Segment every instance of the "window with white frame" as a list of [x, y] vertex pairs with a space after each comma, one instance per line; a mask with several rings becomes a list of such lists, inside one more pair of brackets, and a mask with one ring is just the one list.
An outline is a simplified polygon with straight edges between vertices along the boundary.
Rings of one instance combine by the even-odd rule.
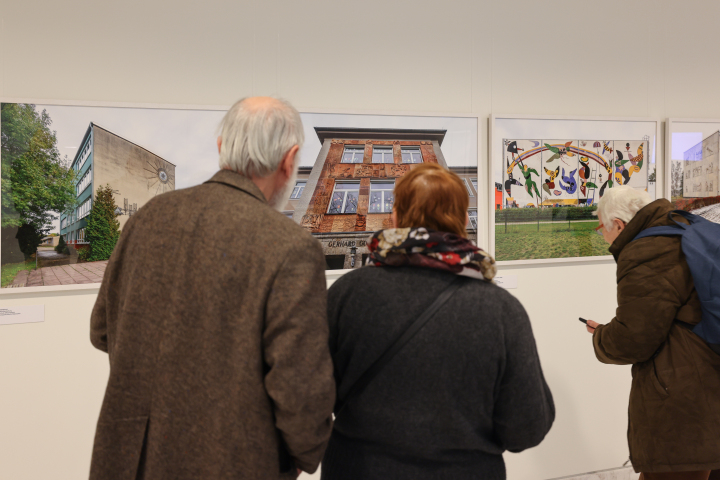
[[414, 164], [423, 163], [420, 147], [418, 146], [402, 146], [401, 149], [402, 163], [409, 163]]
[[364, 150], [364, 146], [360, 145], [346, 145], [343, 154], [342, 158], [341, 163], [363, 163]]
[[373, 148], [372, 159], [372, 163], [380, 164], [381, 163], [394, 163], [393, 154], [393, 148], [390, 144], [390, 146], [375, 145]]
[[301, 196], [303, 192], [306, 185], [306, 181], [297, 181], [293, 190], [290, 197], [292, 199], [299, 199]]
[[81, 228], [83, 229], [78, 230], [78, 242], [85, 242], [85, 228]]
[[89, 139], [79, 156], [79, 159], [77, 163], [76, 162], [75, 170], [78, 171], [81, 169], [85, 162], [89, 157], [91, 150], [91, 140]]
[[390, 182], [386, 181], [382, 182], [378, 181], [379, 182], [371, 182], [370, 195], [368, 213], [391, 213], [393, 208], [394, 198], [393, 190], [395, 185], [394, 181]]
[[60, 224], [60, 229], [65, 229], [67, 226], [67, 218], [62, 218]]
[[359, 191], [360, 182], [344, 182], [340, 183], [336, 183], [333, 192], [328, 210], [328, 214], [352, 214], [357, 213], [357, 210]]
[[477, 230], [477, 210], [468, 210], [468, 214], [470, 222], [470, 226], [472, 230]]
[[80, 205], [77, 209], [77, 218], [78, 220], [83, 218], [87, 216], [90, 212], [92, 207], [92, 198], [88, 198], [87, 200]]
[[470, 185], [470, 184], [467, 179], [463, 179], [463, 183], [465, 184], [467, 190], [470, 197], [474, 197], [474, 194]]
[[470, 179], [472, 185], [476, 193], [477, 191], [478, 193], [478, 181], [477, 177]]
[[83, 176], [76, 186], [76, 196], [79, 196], [89, 185], [91, 181], [91, 176], [92, 168], [90, 168]]

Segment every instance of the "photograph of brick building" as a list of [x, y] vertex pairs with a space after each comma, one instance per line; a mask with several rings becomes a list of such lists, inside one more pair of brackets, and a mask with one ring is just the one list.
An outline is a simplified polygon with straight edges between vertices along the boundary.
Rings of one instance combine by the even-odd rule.
[[449, 167], [441, 148], [447, 131], [439, 129], [391, 129], [314, 127], [321, 146], [317, 158], [306, 180], [298, 180], [298, 184], [302, 183], [303, 192], [294, 207], [293, 219], [307, 229], [322, 243], [327, 269], [351, 269], [363, 265], [368, 254], [367, 241], [372, 232], [392, 227], [391, 217], [394, 185], [397, 180], [421, 163], [436, 163], [459, 174], [466, 186], [470, 199], [468, 234], [474, 241], [477, 227], [477, 168], [464, 166]]

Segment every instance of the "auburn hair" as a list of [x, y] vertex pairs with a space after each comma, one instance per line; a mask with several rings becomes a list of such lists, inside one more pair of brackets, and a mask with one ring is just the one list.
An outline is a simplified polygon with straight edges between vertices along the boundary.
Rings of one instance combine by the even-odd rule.
[[413, 227], [423, 227], [434, 230], [453, 233], [463, 237], [467, 236], [466, 227], [469, 198], [466, 188], [461, 179], [454, 173], [435, 163], [425, 163], [415, 167], [397, 181], [394, 191], [394, 204], [393, 208], [396, 216], [398, 228]]

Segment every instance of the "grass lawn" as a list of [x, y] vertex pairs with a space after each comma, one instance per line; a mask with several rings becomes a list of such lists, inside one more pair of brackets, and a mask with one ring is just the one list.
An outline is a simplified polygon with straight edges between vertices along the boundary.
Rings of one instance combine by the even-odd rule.
[[13, 263], [0, 266], [0, 274], [1, 280], [0, 287], [4, 288], [11, 283], [19, 272], [23, 270], [33, 270], [35, 267], [35, 260], [34, 259], [23, 262]]
[[594, 232], [597, 222], [557, 222], [551, 223], [513, 225], [508, 224], [506, 233], [504, 224], [495, 226], [495, 257], [497, 261], [508, 260], [558, 258], [596, 256], [609, 255], [608, 246], [602, 237]]

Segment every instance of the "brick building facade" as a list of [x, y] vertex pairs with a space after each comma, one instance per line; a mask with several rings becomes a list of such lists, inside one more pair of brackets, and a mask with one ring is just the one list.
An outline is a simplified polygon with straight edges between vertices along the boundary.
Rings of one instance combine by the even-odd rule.
[[[368, 252], [366, 242], [372, 232], [392, 227], [391, 218], [394, 182], [421, 163], [437, 163], [448, 169], [441, 147], [446, 130], [359, 129], [315, 128], [322, 146], [315, 163], [306, 181], [303, 193], [294, 208], [293, 219], [307, 229], [322, 243], [328, 269], [355, 268], [363, 264]], [[475, 175], [474, 184], [469, 178], [464, 180], [476, 212], [477, 168], [462, 167], [463, 176]], [[470, 233], [475, 233], [475, 223], [469, 227]]]

